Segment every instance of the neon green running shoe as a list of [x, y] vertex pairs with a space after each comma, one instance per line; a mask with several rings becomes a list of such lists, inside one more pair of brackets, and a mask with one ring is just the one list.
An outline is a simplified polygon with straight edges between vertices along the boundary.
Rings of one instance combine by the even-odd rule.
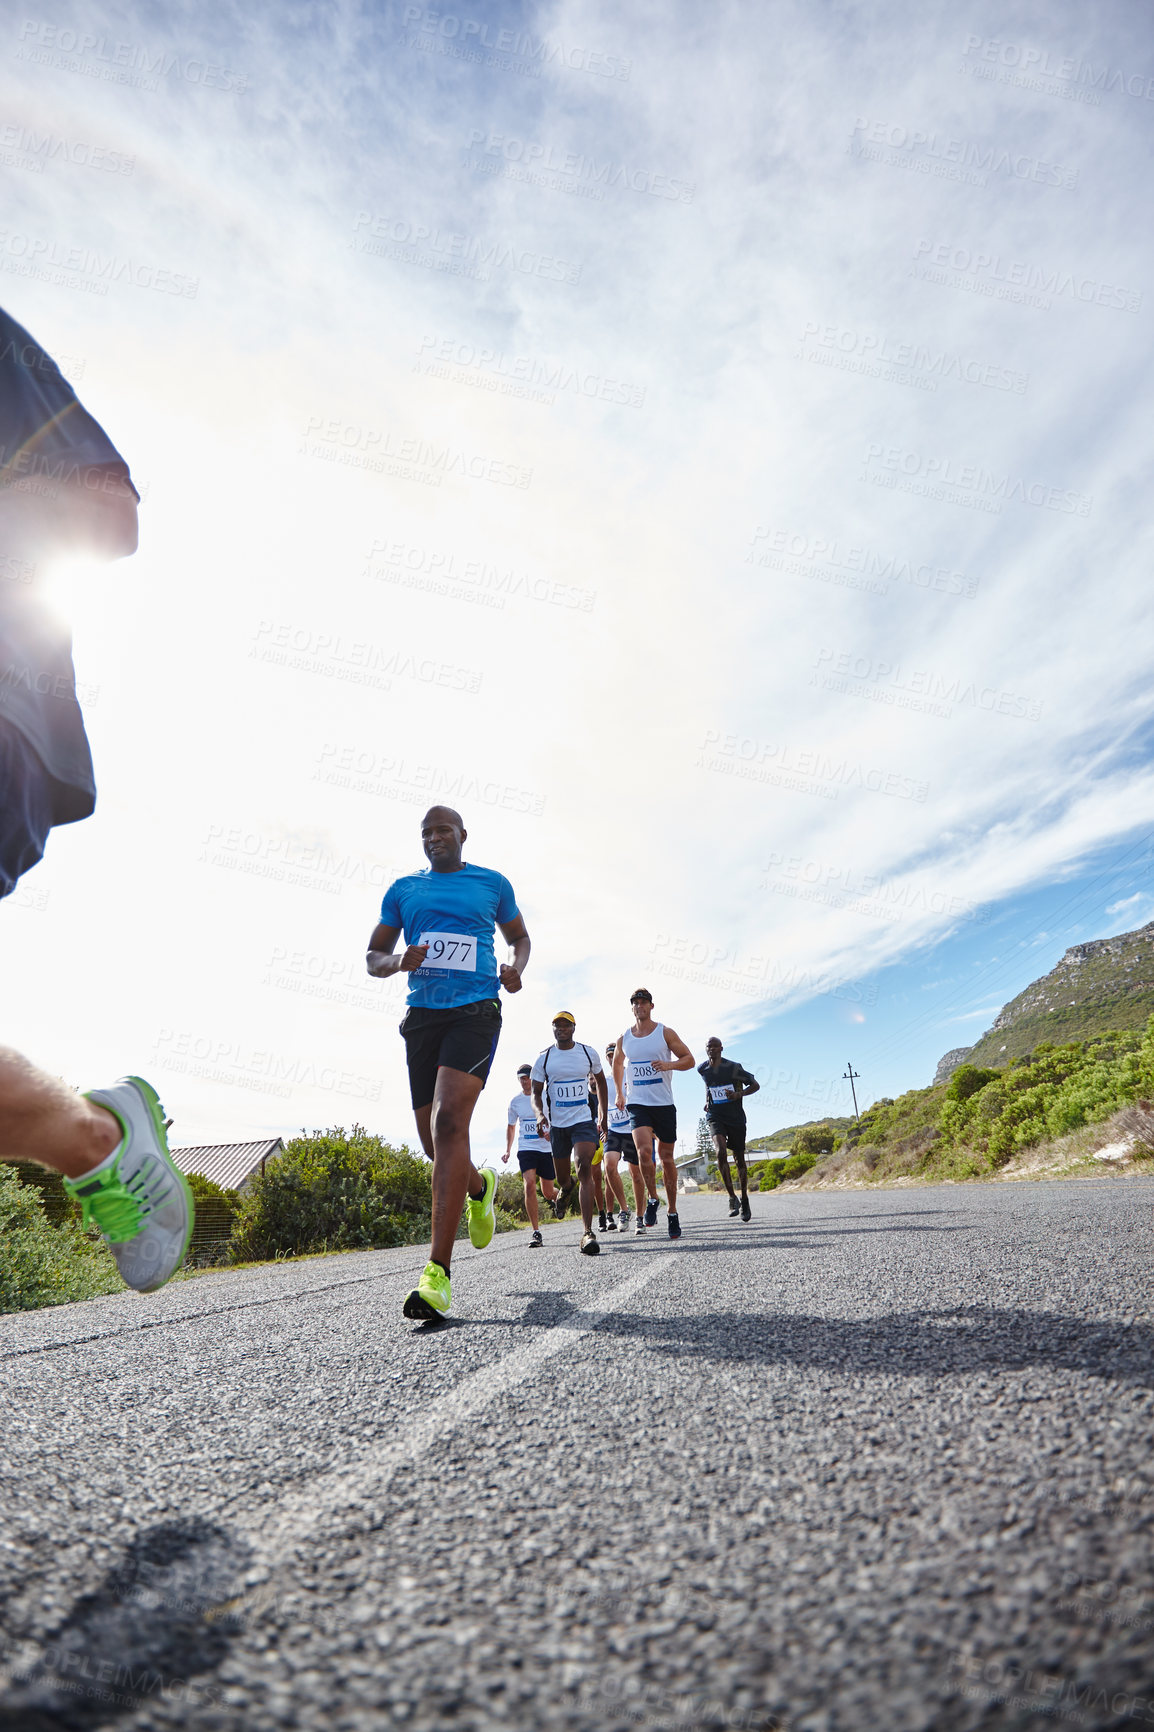
[[110, 1087], [89, 1091], [84, 1097], [111, 1112], [121, 1126], [124, 1141], [111, 1162], [97, 1171], [62, 1181], [65, 1191], [81, 1203], [83, 1228], [98, 1226], [128, 1286], [147, 1293], [162, 1287], [182, 1265], [189, 1244], [195, 1216], [193, 1196], [185, 1178], [173, 1162], [167, 1144], [164, 1110], [154, 1089], [140, 1077], [124, 1077]]
[[495, 1233], [496, 1219], [493, 1201], [498, 1177], [494, 1169], [483, 1168], [484, 1189], [481, 1197], [477, 1199], [469, 1197], [467, 1203], [468, 1230], [470, 1241], [475, 1248], [482, 1249], [489, 1245]]
[[411, 1320], [434, 1321], [448, 1313], [451, 1301], [450, 1277], [436, 1262], [429, 1261], [421, 1275], [418, 1286], [407, 1295], [403, 1307], [403, 1315]]

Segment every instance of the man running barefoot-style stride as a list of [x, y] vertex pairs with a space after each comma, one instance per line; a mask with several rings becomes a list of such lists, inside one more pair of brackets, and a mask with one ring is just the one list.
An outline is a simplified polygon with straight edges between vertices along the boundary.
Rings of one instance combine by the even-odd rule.
[[[549, 1134], [560, 1195], [554, 1210], [562, 1214], [573, 1190], [570, 1163], [571, 1155], [576, 1158], [580, 1206], [584, 1230], [579, 1246], [583, 1254], [596, 1256], [601, 1248], [591, 1225], [595, 1200], [591, 1166], [597, 1142], [606, 1132], [607, 1085], [598, 1051], [574, 1040], [575, 1020], [569, 1011], [560, 1011], [553, 1019], [554, 1044], [540, 1053], [532, 1069], [533, 1096], [540, 1134]], [[591, 1083], [598, 1102], [598, 1125], [590, 1117], [587, 1096]]]
[[540, 1135], [531, 1088], [531, 1065], [524, 1064], [517, 1068], [520, 1089], [509, 1104], [506, 1149], [502, 1157], [503, 1164], [509, 1161], [516, 1136], [518, 1161], [523, 1181], [525, 1205], [531, 1229], [529, 1248], [541, 1248], [543, 1241], [539, 1226], [537, 1194], [537, 1179], [540, 1174], [543, 1193], [547, 1201], [552, 1202], [556, 1194], [553, 1183], [555, 1169], [549, 1139]]
[[[422, 819], [422, 844], [430, 868], [397, 879], [384, 894], [380, 921], [371, 936], [365, 962], [370, 975], [385, 980], [400, 972], [409, 975], [408, 1007], [399, 1029], [405, 1041], [412, 1103], [422, 1147], [432, 1161], [432, 1240], [429, 1258], [419, 1282], [403, 1303], [404, 1316], [428, 1322], [447, 1313], [451, 1304], [450, 1266], [453, 1244], [467, 1200], [470, 1243], [480, 1250], [491, 1242], [495, 1228], [496, 1172], [489, 1168], [480, 1174], [471, 1162], [469, 1127], [474, 1107], [487, 1078], [501, 1030], [500, 990], [519, 992], [531, 945], [510, 883], [498, 872], [462, 862], [462, 848], [468, 836], [459, 813], [445, 806], [433, 806]], [[513, 962], [497, 966], [494, 950], [495, 927], [513, 948]], [[395, 951], [403, 931], [406, 948]]]
[[[745, 1153], [747, 1129], [743, 1102], [745, 1097], [758, 1092], [759, 1084], [750, 1073], [734, 1061], [723, 1059], [723, 1044], [715, 1035], [706, 1042], [707, 1060], [696, 1068], [705, 1082], [707, 1115], [711, 1127], [720, 1172], [729, 1196], [729, 1214], [748, 1222], [751, 1218]], [[727, 1156], [727, 1146], [735, 1158], [740, 1186], [740, 1202], [734, 1191]]]
[[693, 1055], [671, 1028], [652, 1020], [653, 996], [645, 989], [636, 989], [630, 1000], [636, 1021], [618, 1040], [614, 1057], [614, 1077], [617, 1106], [627, 1106], [647, 1195], [644, 1220], [639, 1209], [635, 1231], [639, 1233], [656, 1224], [658, 1208], [654, 1153], [655, 1141], [665, 1182], [669, 1238], [679, 1239], [682, 1233], [677, 1210], [676, 1113], [669, 1073], [694, 1068]]

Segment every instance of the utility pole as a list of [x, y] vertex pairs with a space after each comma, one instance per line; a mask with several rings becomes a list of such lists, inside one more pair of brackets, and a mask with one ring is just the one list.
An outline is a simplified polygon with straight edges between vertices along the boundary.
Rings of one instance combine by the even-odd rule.
[[846, 1073], [843, 1074], [843, 1080], [849, 1080], [851, 1085], [851, 1094], [853, 1099], [855, 1120], [860, 1124], [860, 1115], [857, 1108], [856, 1093], [854, 1086], [855, 1079], [860, 1080], [860, 1074], [854, 1071], [851, 1059]]

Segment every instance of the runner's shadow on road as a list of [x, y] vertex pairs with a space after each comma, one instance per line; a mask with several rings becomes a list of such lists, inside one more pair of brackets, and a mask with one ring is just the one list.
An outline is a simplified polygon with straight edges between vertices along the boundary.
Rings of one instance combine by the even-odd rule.
[[[1084, 1320], [1067, 1315], [979, 1306], [932, 1311], [899, 1312], [872, 1318], [833, 1318], [809, 1315], [737, 1312], [661, 1317], [633, 1311], [606, 1311], [594, 1324], [594, 1334], [630, 1346], [641, 1346], [673, 1358], [791, 1366], [844, 1373], [940, 1377], [1046, 1369], [1074, 1371], [1154, 1390], [1154, 1328], [1148, 1324]], [[563, 1328], [570, 1319], [578, 1328], [588, 1328], [588, 1314], [562, 1294], [529, 1294], [523, 1324]]]
[[28, 1642], [25, 1656], [18, 1636], [8, 1632], [14, 1680], [0, 1699], [0, 1728], [13, 1732], [88, 1732], [152, 1704], [180, 1707], [186, 1720], [220, 1702], [220, 1689], [210, 1679], [231, 1649], [236, 1625], [213, 1614], [239, 1592], [252, 1555], [246, 1543], [210, 1523], [162, 1523], [138, 1535], [95, 1591], [82, 1596], [58, 1626]]

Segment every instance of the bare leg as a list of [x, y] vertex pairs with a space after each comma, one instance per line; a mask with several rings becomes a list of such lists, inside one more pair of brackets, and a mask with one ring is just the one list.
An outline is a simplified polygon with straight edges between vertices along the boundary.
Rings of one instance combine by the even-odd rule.
[[575, 1144], [574, 1148], [577, 1164], [580, 1208], [585, 1231], [591, 1231], [594, 1208], [594, 1190], [592, 1160], [596, 1144], [586, 1143]]
[[[438, 1070], [434, 1099], [429, 1108], [417, 1111], [417, 1123], [423, 1146], [429, 1134], [433, 1149], [431, 1258], [449, 1272], [454, 1242], [468, 1194], [476, 1198], [482, 1194], [484, 1181], [470, 1160], [469, 1123], [483, 1085], [481, 1079], [444, 1066]], [[428, 1115], [422, 1127], [422, 1113]]]
[[660, 1142], [658, 1146], [665, 1185], [667, 1208], [670, 1213], [677, 1213], [678, 1208], [677, 1197], [677, 1189], [678, 1177], [675, 1156], [676, 1144], [671, 1142]]
[[735, 1194], [728, 1159], [728, 1147], [726, 1138], [724, 1133], [715, 1131], [712, 1135], [719, 1168], [726, 1190], [731, 1200], [735, 1200]]
[[657, 1200], [654, 1154], [654, 1135], [651, 1127], [641, 1126], [634, 1130], [634, 1141], [639, 1159], [639, 1167], [649, 1199]]
[[0, 1160], [30, 1161], [74, 1179], [91, 1170], [114, 1151], [122, 1139], [121, 1127], [112, 1113], [88, 1101], [56, 1079], [39, 1070], [11, 1048], [0, 1048]]
[[557, 1193], [552, 1180], [545, 1178], [541, 1178], [541, 1188], [544, 1196], [547, 1201], [552, 1202]]
[[643, 1218], [646, 1200], [645, 1182], [639, 1164], [629, 1163], [635, 1204], [635, 1213], [638, 1219]]
[[734, 1152], [734, 1158], [736, 1163], [742, 1201], [748, 1200], [748, 1175], [746, 1159], [744, 1152]]
[[535, 1169], [530, 1169], [523, 1172], [523, 1182], [526, 1211], [533, 1232], [539, 1231], [539, 1222], [537, 1192], [537, 1173]]
[[613, 1205], [621, 1211], [627, 1208], [626, 1195], [620, 1172], [620, 1153], [609, 1153], [604, 1158], [606, 1177], [607, 1204]]
[[603, 1162], [591, 1168], [591, 1176], [596, 1210], [600, 1214], [605, 1212], [605, 1196], [602, 1173]]

